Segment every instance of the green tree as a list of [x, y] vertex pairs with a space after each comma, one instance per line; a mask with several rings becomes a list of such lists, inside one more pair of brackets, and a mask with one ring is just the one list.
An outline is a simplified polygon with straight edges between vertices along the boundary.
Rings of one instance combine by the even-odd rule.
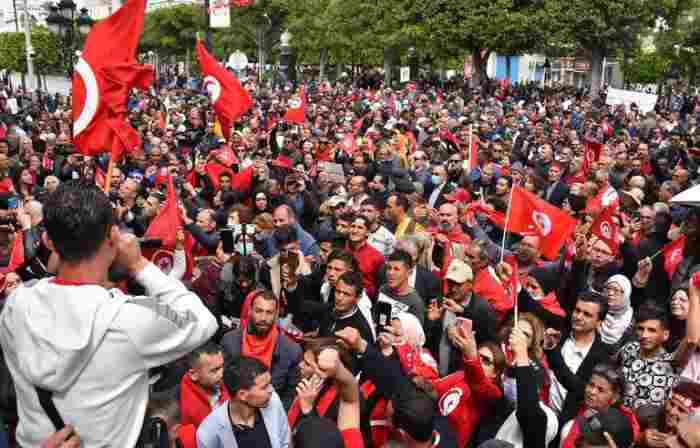
[[158, 9], [147, 14], [144, 23], [144, 31], [140, 46], [143, 52], [151, 50], [157, 52], [162, 57], [182, 56], [193, 49], [196, 42], [196, 32], [205, 30], [206, 20], [202, 6], [188, 4]]
[[655, 50], [649, 51], [637, 50], [622, 64], [622, 69], [625, 75], [625, 80], [630, 83], [655, 84], [665, 75], [673, 60]]
[[547, 30], [553, 27], [552, 19], [538, 1], [530, 2], [519, 2], [511, 0], [494, 0], [487, 2], [479, 0], [438, 0], [430, 2], [424, 2], [416, 5], [416, 10], [422, 19], [422, 40], [428, 49], [441, 59], [462, 58], [466, 54], [471, 55], [475, 74], [471, 81], [477, 85], [486, 75], [486, 63], [491, 53], [496, 52], [506, 55], [513, 55], [544, 48], [549, 38]]
[[550, 28], [550, 34], [555, 40], [570, 46], [575, 50], [585, 50], [591, 57], [591, 93], [595, 96], [599, 91], [601, 82], [603, 57], [613, 55], [617, 49], [627, 49], [628, 55], [639, 35], [647, 32], [655, 26], [658, 19], [671, 21], [689, 7], [691, 0], [618, 0], [614, 1], [600, 0], [545, 0], [546, 13], [555, 19], [556, 28]]
[[[56, 37], [44, 27], [36, 26], [32, 28], [31, 38], [34, 51], [34, 66], [36, 74], [57, 74], [61, 73], [58, 54], [59, 54]], [[12, 32], [0, 33], [0, 48], [4, 49], [0, 53], [0, 66], [8, 70], [20, 73], [24, 73], [27, 71], [26, 62], [25, 38], [24, 33]]]

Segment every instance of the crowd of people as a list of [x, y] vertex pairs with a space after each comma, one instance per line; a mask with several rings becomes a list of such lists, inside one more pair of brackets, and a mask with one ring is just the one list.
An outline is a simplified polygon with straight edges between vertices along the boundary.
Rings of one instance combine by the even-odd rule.
[[[546, 89], [489, 82], [473, 89], [460, 82], [438, 85], [418, 82], [391, 90], [376, 76], [306, 86], [304, 119], [294, 123], [282, 119], [297, 93], [289, 86], [259, 86], [252, 79], [245, 83], [255, 105], [234, 124], [227, 142], [201, 83], [160, 80], [160, 87], [129, 97], [129, 120], [143, 144], [111, 164], [108, 155], [85, 156], [71, 143], [71, 97], [29, 94], [6, 88], [0, 101], [0, 289], [3, 299], [0, 330], [3, 357], [0, 394], [5, 446], [38, 447], [337, 447], [700, 447], [700, 208], [674, 203], [672, 197], [694, 186], [700, 176], [700, 100], [679, 91], [660, 99], [654, 111], [606, 104], [604, 97], [561, 86]], [[576, 226], [557, 247], [545, 246], [546, 230], [519, 233], [507, 229], [514, 188], [528, 192], [575, 218]], [[613, 237], [604, 239], [591, 229], [603, 213], [613, 213]]]

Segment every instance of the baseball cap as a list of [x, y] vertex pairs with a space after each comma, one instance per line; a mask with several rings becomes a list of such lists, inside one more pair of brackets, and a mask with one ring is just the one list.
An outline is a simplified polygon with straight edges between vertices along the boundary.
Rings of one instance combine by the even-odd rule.
[[609, 434], [619, 448], [627, 448], [631, 446], [634, 441], [634, 436], [632, 426], [628, 417], [615, 408], [608, 408], [607, 410], [596, 414], [587, 418], [579, 418], [579, 423], [582, 435], [586, 441], [592, 444], [602, 444], [607, 446], [607, 442], [604, 435], [605, 431]]
[[473, 280], [473, 273], [471, 268], [464, 261], [457, 259], [453, 259], [450, 263], [446, 274], [445, 279], [453, 281], [458, 283], [462, 283]]
[[445, 195], [446, 199], [451, 202], [467, 203], [471, 201], [471, 194], [466, 190], [462, 188], [459, 188]]
[[632, 188], [629, 190], [623, 190], [622, 193], [632, 198], [638, 206], [641, 206], [644, 199], [644, 193], [641, 189], [637, 188]]
[[346, 200], [343, 196], [337, 195], [335, 195], [328, 200], [328, 205], [334, 208], [339, 206], [341, 204], [346, 204]]

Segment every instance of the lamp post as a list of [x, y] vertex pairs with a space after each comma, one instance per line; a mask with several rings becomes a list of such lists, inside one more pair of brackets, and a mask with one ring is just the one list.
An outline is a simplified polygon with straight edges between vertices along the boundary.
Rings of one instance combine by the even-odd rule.
[[408, 62], [410, 70], [410, 81], [414, 81], [418, 80], [419, 76], [419, 68], [417, 50], [415, 46], [408, 47], [407, 56]]
[[[58, 4], [51, 6], [51, 10], [47, 20], [47, 25], [50, 31], [58, 37], [61, 63], [66, 71], [68, 78], [72, 77], [75, 58], [75, 53], [81, 43], [80, 40], [89, 33], [94, 21], [88, 14], [87, 8], [81, 8], [78, 17], [75, 16], [76, 10], [76, 4], [71, 0], [61, 0]], [[81, 39], [76, 38], [80, 35]]]
[[289, 31], [285, 31], [280, 37], [280, 72], [282, 73], [285, 83], [290, 82], [295, 83], [296, 79], [295, 60], [293, 50], [290, 44], [292, 36]]
[[546, 58], [544, 64], [543, 63], [544, 75], [544, 87], [548, 86], [547, 85], [547, 83], [548, 73], [551, 78], [551, 64], [548, 58]]

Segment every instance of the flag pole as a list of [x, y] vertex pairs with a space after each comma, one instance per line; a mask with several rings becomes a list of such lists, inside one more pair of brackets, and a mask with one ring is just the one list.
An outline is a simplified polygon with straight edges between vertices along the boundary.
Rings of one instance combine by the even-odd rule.
[[505, 219], [503, 236], [501, 245], [501, 249], [500, 262], [502, 263], [504, 259], [504, 254], [507, 234], [508, 230], [508, 226], [510, 218], [510, 212], [512, 204], [513, 196], [513, 191], [515, 187], [513, 184], [510, 191], [508, 205]]
[[470, 123], [469, 126], [468, 148], [468, 153], [467, 151], [468, 157], [468, 162], [469, 164], [468, 166], [471, 170], [472, 162], [471, 158], [472, 156], [472, 150], [473, 138], [472, 134], [473, 130], [473, 123]]
[[111, 189], [112, 176], [114, 165], [114, 159], [110, 154], [110, 159], [108, 165], [105, 182], [104, 189], [105, 194], [109, 196]]

